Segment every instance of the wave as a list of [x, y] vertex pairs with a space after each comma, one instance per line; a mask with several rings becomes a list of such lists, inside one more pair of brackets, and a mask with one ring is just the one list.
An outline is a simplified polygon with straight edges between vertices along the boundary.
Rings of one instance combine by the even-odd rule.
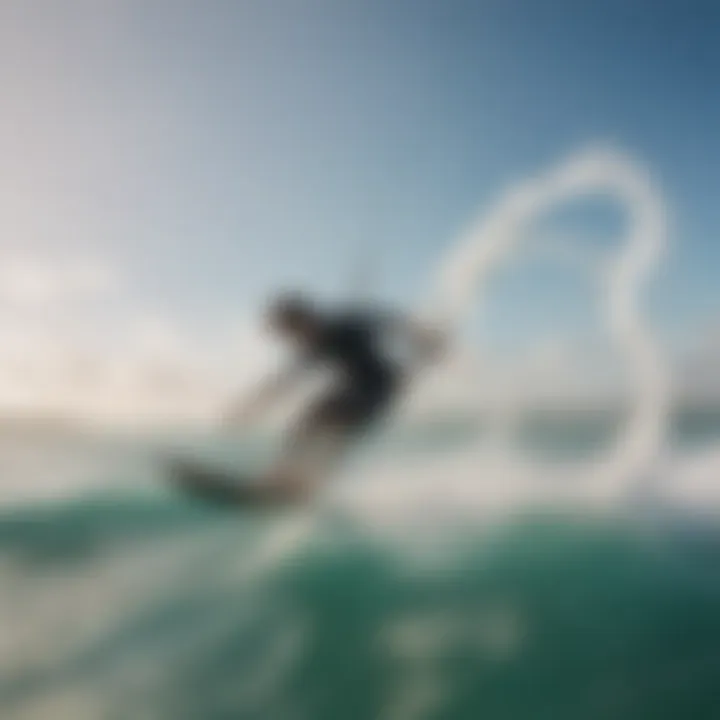
[[[94, 498], [24, 512], [0, 520], [0, 606], [7, 630], [0, 651], [0, 707], [4, 718], [75, 719], [114, 717], [223, 720], [227, 718], [396, 718], [539, 717], [677, 717], [681, 708], [695, 707], [694, 717], [712, 717], [718, 640], [717, 593], [692, 574], [676, 573], [667, 551], [684, 538], [663, 532], [664, 545], [625, 518], [530, 514], [477, 530], [476, 538], [422, 563], [394, 551], [387, 543], [336, 524], [315, 526], [308, 542], [298, 545], [297, 518], [230, 517], [167, 498], [122, 499]], [[716, 556], [718, 534], [709, 532], [693, 535], [692, 558], [703, 547], [708, 558]], [[286, 542], [268, 565], [258, 568], [258, 552], [282, 536]]]
[[[0, 650], [0, 714], [9, 720], [38, 720], [154, 717], [160, 720], [248, 718], [382, 719], [492, 717], [496, 718], [659, 717], [713, 717], [720, 626], [716, 610], [720, 586], [716, 565], [720, 531], [710, 510], [720, 499], [713, 480], [720, 466], [720, 451], [714, 448], [669, 455], [620, 493], [599, 493], [573, 465], [509, 466], [488, 450], [459, 451], [456, 447], [367, 458], [352, 468], [310, 510], [281, 515], [227, 512], [198, 506], [167, 491], [156, 452], [141, 448], [91, 452], [92, 464], [73, 462], [88, 483], [72, 483], [72, 494], [9, 506], [0, 515], [0, 613], [4, 629]], [[15, 471], [28, 482], [27, 466], [17, 465]]]

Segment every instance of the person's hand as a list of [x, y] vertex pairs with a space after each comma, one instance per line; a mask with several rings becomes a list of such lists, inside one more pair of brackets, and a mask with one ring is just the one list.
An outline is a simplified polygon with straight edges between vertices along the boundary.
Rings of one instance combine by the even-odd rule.
[[436, 327], [424, 327], [422, 331], [422, 343], [423, 355], [426, 361], [433, 364], [439, 362], [448, 350], [449, 342], [449, 338], [446, 332]]
[[244, 429], [251, 423], [254, 415], [252, 408], [245, 405], [234, 405], [223, 416], [221, 420], [222, 426], [228, 429]]

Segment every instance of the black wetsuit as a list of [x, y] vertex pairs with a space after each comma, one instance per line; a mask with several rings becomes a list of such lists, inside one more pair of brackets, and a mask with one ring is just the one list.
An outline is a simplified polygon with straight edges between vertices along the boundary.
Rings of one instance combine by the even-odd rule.
[[341, 424], [349, 429], [362, 429], [384, 413], [396, 395], [401, 382], [401, 370], [382, 349], [383, 319], [367, 313], [355, 313], [328, 317], [323, 321], [322, 328], [305, 359], [315, 364], [323, 364], [339, 373], [339, 383], [317, 401], [309, 414], [315, 422], [325, 422]]

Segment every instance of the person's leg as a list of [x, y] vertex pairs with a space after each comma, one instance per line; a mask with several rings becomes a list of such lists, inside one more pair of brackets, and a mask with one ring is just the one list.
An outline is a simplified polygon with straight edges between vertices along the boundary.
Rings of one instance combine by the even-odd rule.
[[353, 406], [343, 394], [326, 396], [313, 405], [300, 419], [291, 433], [279, 459], [262, 480], [269, 492], [300, 499], [308, 494], [334, 470], [358, 434], [358, 429]]
[[270, 493], [277, 493], [284, 498], [301, 499], [310, 493], [334, 471], [352, 445], [375, 423], [388, 412], [398, 392], [398, 383], [379, 384], [368, 383], [361, 386], [349, 386], [337, 389], [322, 397], [309, 408], [291, 432], [286, 445], [278, 461], [264, 477], [264, 485]]

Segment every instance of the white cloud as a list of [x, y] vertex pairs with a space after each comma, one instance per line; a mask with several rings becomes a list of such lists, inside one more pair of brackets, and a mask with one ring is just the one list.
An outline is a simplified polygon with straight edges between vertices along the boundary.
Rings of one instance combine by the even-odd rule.
[[92, 300], [117, 290], [119, 286], [119, 279], [108, 263], [97, 258], [87, 257], [72, 257], [55, 260], [28, 255], [6, 254], [0, 257], [0, 300], [18, 309], [46, 309], [54, 305]]
[[60, 416], [87, 420], [138, 423], [214, 418], [232, 393], [259, 376], [277, 361], [277, 352], [257, 328], [246, 321], [213, 334], [153, 310], [133, 293], [124, 292], [116, 268], [106, 261], [84, 256], [67, 256], [57, 262], [46, 256], [25, 254], [0, 256], [0, 412]]

